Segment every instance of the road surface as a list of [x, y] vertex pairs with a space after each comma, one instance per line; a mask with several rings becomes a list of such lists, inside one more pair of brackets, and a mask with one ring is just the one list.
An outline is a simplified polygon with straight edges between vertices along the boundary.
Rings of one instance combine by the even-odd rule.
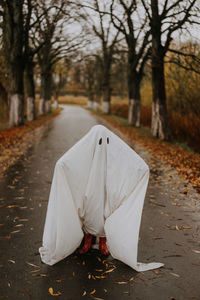
[[103, 258], [97, 250], [93, 250], [86, 254], [81, 256], [76, 253], [53, 266], [47, 266], [41, 262], [38, 249], [41, 245], [44, 224], [49, 193], [55, 162], [94, 125], [99, 124], [99, 120], [92, 116], [84, 108], [68, 106], [64, 108], [61, 114], [43, 127], [38, 135], [38, 139], [23, 157], [6, 171], [4, 178], [0, 179], [0, 271], [0, 299], [6, 299], [19, 300], [23, 299], [46, 300], [55, 298], [68, 300], [89, 299], [136, 299], [140, 300], [189, 299], [200, 299], [200, 246], [199, 242], [200, 222], [200, 208], [198, 196], [195, 191], [180, 178], [174, 170], [159, 161], [139, 145], [134, 145], [135, 150], [144, 158], [151, 168], [151, 176], [144, 207], [140, 234], [139, 251], [138, 261], [145, 262], [156, 261], [166, 263], [163, 268], [153, 271], [138, 273], [122, 263], [109, 256], [107, 259]]

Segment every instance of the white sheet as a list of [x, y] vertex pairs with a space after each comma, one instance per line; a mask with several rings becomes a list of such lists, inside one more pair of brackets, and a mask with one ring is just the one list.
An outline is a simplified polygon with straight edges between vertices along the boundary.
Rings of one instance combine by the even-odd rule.
[[151, 263], [145, 264], [137, 262], [138, 239], [143, 206], [147, 186], [149, 177], [149, 169], [146, 163], [124, 142], [117, 136], [105, 127], [100, 125], [96, 125], [77, 143], [60, 158], [56, 164], [49, 199], [43, 237], [43, 245], [39, 250], [43, 262], [49, 265], [54, 264], [71, 254], [78, 248], [84, 235], [83, 231], [90, 233], [96, 236], [106, 236], [108, 248], [112, 256], [128, 265], [137, 271], [144, 271], [161, 267], [163, 263]]

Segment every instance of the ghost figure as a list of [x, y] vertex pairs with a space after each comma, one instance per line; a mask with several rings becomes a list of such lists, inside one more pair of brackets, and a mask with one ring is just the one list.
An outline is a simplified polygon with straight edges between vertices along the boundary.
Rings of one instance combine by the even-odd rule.
[[163, 263], [137, 263], [137, 256], [139, 231], [144, 200], [146, 192], [149, 176], [149, 168], [139, 155], [134, 152], [126, 143], [108, 129], [101, 125], [96, 125], [78, 142], [61, 157], [57, 162], [54, 171], [53, 179], [50, 192], [43, 237], [43, 245], [39, 250], [43, 262], [51, 266], [73, 253], [80, 245], [85, 232], [95, 236], [106, 236], [107, 240], [107, 246], [112, 256], [128, 265], [137, 271], [144, 271], [161, 267]]

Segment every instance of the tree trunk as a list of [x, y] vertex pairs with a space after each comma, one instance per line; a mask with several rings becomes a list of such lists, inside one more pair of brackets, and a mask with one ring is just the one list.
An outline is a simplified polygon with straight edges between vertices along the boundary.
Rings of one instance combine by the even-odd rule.
[[94, 98], [94, 94], [93, 90], [89, 90], [88, 93], [88, 99], [87, 106], [88, 108], [92, 108], [93, 106]]
[[111, 67], [112, 61], [112, 57], [109, 55], [105, 53], [104, 56], [103, 73], [102, 91], [103, 95], [102, 110], [103, 113], [106, 114], [110, 114], [111, 112], [111, 95], [110, 78]]
[[11, 65], [8, 73], [9, 89], [9, 97], [8, 95], [9, 103], [9, 127], [16, 126], [24, 124], [24, 100], [23, 79], [23, 67], [21, 63], [20, 62], [15, 64]]
[[93, 100], [92, 102], [91, 99], [88, 98], [87, 105], [88, 108], [92, 108], [93, 104]]
[[152, 133], [154, 137], [159, 138], [163, 140], [167, 140], [169, 138], [169, 134], [167, 114], [166, 95], [165, 86], [164, 63], [164, 58], [166, 53], [166, 49], [162, 45], [161, 36], [162, 34], [161, 21], [159, 13], [159, 7], [158, 0], [151, 0], [152, 20], [151, 19], [152, 42], [152, 90], [153, 94], [152, 105], [152, 122], [151, 127]]
[[57, 89], [55, 89], [54, 94], [54, 101], [53, 106], [56, 110], [59, 106], [58, 102], [59, 94], [59, 90]]
[[3, 104], [4, 102], [7, 108], [8, 105], [8, 95], [7, 91], [4, 87], [0, 81], [0, 96], [3, 102]]
[[39, 109], [40, 115], [43, 115], [51, 112], [51, 104], [52, 86], [52, 77], [51, 70], [47, 69], [43, 72], [41, 74], [41, 78], [40, 97], [41, 97], [40, 100]]
[[31, 56], [30, 61], [29, 60], [26, 64], [25, 81], [26, 85], [27, 101], [27, 120], [30, 121], [36, 119], [36, 112], [35, 97], [35, 93], [34, 74], [34, 66], [32, 57]]
[[152, 108], [152, 119], [151, 130], [154, 137], [159, 138], [163, 140], [168, 140], [169, 138], [168, 120], [167, 115], [166, 94], [165, 87], [164, 66], [164, 58], [162, 54], [157, 54], [156, 56], [152, 55], [152, 87], [153, 91]]
[[131, 72], [129, 73], [128, 74], [129, 78], [128, 78], [129, 98], [129, 104], [128, 119], [128, 123], [136, 127], [140, 127], [140, 123], [141, 107], [140, 87], [141, 79], [142, 79], [141, 75], [135, 72]]
[[9, 126], [16, 126], [20, 125], [24, 123], [24, 88], [23, 83], [24, 61], [23, 44], [24, 40], [23, 19], [23, 1], [19, 0], [20, 1], [5, 1], [3, 5], [4, 5], [3, 18], [3, 48], [6, 65], [6, 67], [8, 74], [8, 87], [9, 121]]
[[[105, 114], [110, 114], [111, 112], [111, 94], [110, 81], [107, 76], [106, 78], [105, 76], [105, 80], [103, 84], [103, 97], [102, 108], [102, 112]], [[107, 77], [107, 81], [106, 79]]]

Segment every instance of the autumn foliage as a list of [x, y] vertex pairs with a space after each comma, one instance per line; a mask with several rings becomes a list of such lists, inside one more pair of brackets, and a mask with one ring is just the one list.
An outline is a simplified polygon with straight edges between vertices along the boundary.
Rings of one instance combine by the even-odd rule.
[[[181, 176], [187, 180], [187, 182], [191, 183], [194, 188], [200, 193], [200, 179], [199, 175], [200, 165], [200, 155], [188, 150], [184, 150], [181, 146], [167, 142], [162, 141], [154, 138], [150, 135], [149, 131], [142, 129], [137, 129], [131, 126], [128, 126], [125, 120], [111, 116], [101, 114], [101, 118], [102, 117], [111, 124], [122, 132], [122, 133], [133, 141], [137, 141], [163, 162], [171, 166], [176, 169]], [[184, 192], [187, 193], [187, 190]]]
[[9, 128], [0, 131], [0, 154], [1, 152], [0, 161], [0, 171], [1, 169], [0, 175], [11, 165], [22, 155], [26, 153], [27, 149], [31, 146], [33, 141], [38, 138], [36, 133], [36, 129], [40, 128], [42, 125], [59, 114], [60, 110], [56, 110], [51, 114], [43, 116], [38, 119], [34, 121], [28, 122], [26, 125]]

